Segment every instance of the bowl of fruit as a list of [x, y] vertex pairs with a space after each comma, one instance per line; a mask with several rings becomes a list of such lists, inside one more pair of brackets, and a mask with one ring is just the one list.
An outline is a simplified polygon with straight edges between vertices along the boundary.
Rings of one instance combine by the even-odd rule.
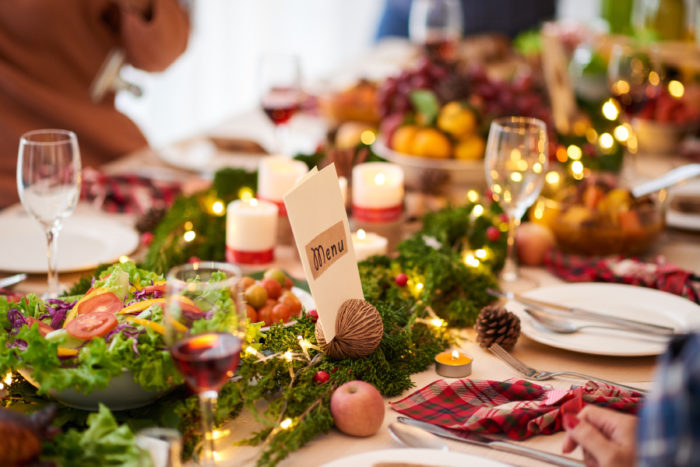
[[304, 310], [308, 311], [315, 308], [312, 296], [306, 291], [295, 285], [291, 278], [279, 269], [273, 268], [265, 271], [262, 275], [246, 276], [242, 278], [240, 284], [245, 296], [248, 319], [252, 323], [264, 323], [263, 330], [272, 325], [277, 323], [288, 325], [295, 323], [297, 318]]
[[558, 245], [565, 252], [596, 256], [613, 254], [632, 255], [643, 253], [651, 247], [660, 235], [665, 225], [663, 196], [657, 194], [636, 198], [611, 175], [589, 176], [577, 184], [548, 193], [546, 189], [533, 207], [532, 214], [535, 220], [549, 227], [554, 234]]
[[[699, 115], [697, 110], [687, 102], [682, 95], [674, 97], [664, 88], [656, 98], [647, 102], [642, 109], [631, 121], [632, 126], [636, 134], [640, 151], [649, 153], [668, 154], [677, 152], [680, 144], [683, 139], [693, 127], [697, 125]], [[675, 90], [670, 83], [668, 87], [678, 95], [681, 90]]]

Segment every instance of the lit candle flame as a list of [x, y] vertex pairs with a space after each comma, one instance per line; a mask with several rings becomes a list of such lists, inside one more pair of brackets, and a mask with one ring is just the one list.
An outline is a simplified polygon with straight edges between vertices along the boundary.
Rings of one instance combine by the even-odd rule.
[[364, 240], [366, 237], [366, 233], [363, 229], [359, 229], [357, 232], [357, 238], [360, 240]]
[[459, 358], [459, 351], [457, 350], [453, 350], [451, 354], [451, 358], [454, 360], [460, 359]]
[[382, 173], [377, 173], [374, 178], [374, 181], [376, 185], [383, 185], [386, 181], [386, 176]]

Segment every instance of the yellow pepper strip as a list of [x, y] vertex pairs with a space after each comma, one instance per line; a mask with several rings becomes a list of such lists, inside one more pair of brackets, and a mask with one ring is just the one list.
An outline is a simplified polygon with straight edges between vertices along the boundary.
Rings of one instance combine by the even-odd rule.
[[78, 349], [66, 348], [62, 347], [58, 347], [57, 352], [58, 357], [70, 357], [77, 356], [79, 352]]
[[178, 331], [182, 333], [186, 333], [189, 329], [184, 325], [169, 315], [166, 315], [166, 318], [174, 328]]
[[64, 327], [77, 316], [79, 305], [88, 299], [100, 294], [105, 293], [110, 291], [103, 288], [97, 288], [88, 293], [78, 300], [72, 309], [68, 313], [64, 322], [63, 327]]
[[148, 308], [153, 305], [157, 304], [162, 306], [165, 302], [165, 298], [158, 298], [156, 299], [150, 299], [135, 303], [128, 306], [119, 311], [119, 314], [126, 314], [138, 312], [142, 311]]
[[130, 317], [126, 319], [126, 320], [140, 325], [144, 327], [148, 327], [156, 332], [162, 334], [160, 335], [165, 335], [165, 329], [163, 325], [154, 322], [139, 318]]

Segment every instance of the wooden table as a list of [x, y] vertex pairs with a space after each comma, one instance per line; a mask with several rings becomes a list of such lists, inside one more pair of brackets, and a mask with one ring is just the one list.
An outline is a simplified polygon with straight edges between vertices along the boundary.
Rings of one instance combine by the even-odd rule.
[[[537, 368], [573, 370], [643, 387], [648, 387], [653, 378], [655, 357], [623, 358], [594, 356], [553, 349], [522, 336], [513, 354]], [[284, 460], [281, 466], [318, 465], [349, 455], [372, 450], [399, 448], [398, 444], [389, 436], [386, 426], [396, 419], [397, 414], [387, 406], [383, 428], [374, 436], [367, 438], [353, 438], [335, 431], [319, 437]], [[669, 262], [700, 273], [700, 233], [667, 230], [649, 257], [664, 255]], [[115, 173], [137, 170], [140, 174], [153, 173], [183, 180], [190, 178], [192, 174], [165, 165], [152, 150], [146, 150], [131, 155], [108, 166], [108, 171]], [[518, 376], [512, 369], [475, 344], [473, 331], [468, 331], [471, 340], [463, 345], [462, 350], [474, 359], [472, 378], [502, 380]], [[480, 455], [515, 465], [541, 465], [537, 461], [446, 440], [452, 450]], [[219, 446], [223, 465], [253, 465], [259, 448]], [[303, 277], [303, 272], [292, 247], [277, 247], [278, 264], [297, 277]], [[525, 442], [526, 445], [558, 453], [563, 439], [563, 432], [549, 436], [538, 436]], [[245, 413], [227, 424], [233, 439], [241, 439], [256, 425], [250, 415]], [[654, 174], [681, 163], [674, 159], [640, 159], [638, 166]], [[16, 288], [21, 292], [41, 292], [45, 286], [46, 276], [36, 274]], [[541, 268], [525, 268], [524, 272], [534, 277], [543, 286], [562, 282]], [[412, 379], [417, 389], [439, 378], [432, 368], [422, 373], [413, 375]], [[253, 117], [246, 115], [228, 122], [219, 129], [218, 133], [250, 124], [251, 118], [258, 118], [257, 113]], [[68, 285], [78, 279], [82, 273], [61, 274], [61, 282]], [[566, 388], [574, 381], [552, 380], [551, 387]], [[250, 156], [242, 159], [245, 165], [255, 166], [255, 159]], [[120, 216], [124, 223], [134, 223], [133, 216]], [[80, 206], [78, 210], [89, 211], [90, 207]], [[22, 208], [16, 206], [6, 211]], [[574, 457], [581, 457], [580, 451]]]

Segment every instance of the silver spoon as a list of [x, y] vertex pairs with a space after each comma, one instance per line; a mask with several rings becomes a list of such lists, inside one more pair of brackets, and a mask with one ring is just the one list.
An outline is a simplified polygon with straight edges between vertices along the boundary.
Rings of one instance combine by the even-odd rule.
[[438, 437], [420, 428], [413, 426], [394, 422], [388, 425], [388, 430], [390, 434], [395, 440], [401, 444], [409, 447], [435, 449], [439, 450], [448, 451], [448, 446]]
[[[526, 308], [525, 311], [535, 322], [539, 326], [549, 331], [561, 334], [573, 334], [585, 328], [607, 329], [626, 332], [635, 334], [637, 338], [659, 341], [665, 341], [668, 339], [664, 336], [644, 334], [640, 334], [639, 331], [612, 326], [607, 326], [591, 324], [584, 324], [578, 323], [562, 318], [555, 318], [547, 314]], [[673, 335], [669, 333], [669, 338]]]
[[672, 186], [688, 179], [700, 176], [700, 163], [694, 163], [681, 166], [669, 171], [660, 177], [641, 184], [631, 189], [631, 192], [634, 198], [639, 198], [649, 194]]

